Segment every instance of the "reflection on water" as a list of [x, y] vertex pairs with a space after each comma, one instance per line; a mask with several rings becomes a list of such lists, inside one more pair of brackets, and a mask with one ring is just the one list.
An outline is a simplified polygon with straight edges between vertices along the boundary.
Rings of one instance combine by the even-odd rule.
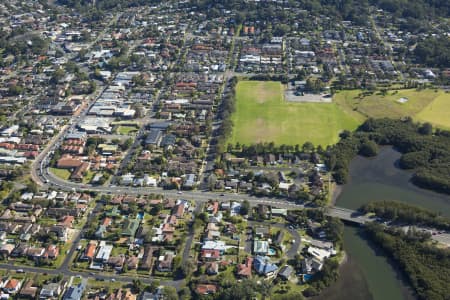
[[[378, 156], [373, 158], [356, 157], [350, 165], [350, 182], [344, 186], [335, 205], [355, 209], [372, 200], [396, 200], [424, 207], [450, 217], [450, 196], [418, 188], [410, 183], [411, 173], [407, 171], [399, 169], [396, 165], [401, 154], [390, 147], [383, 147]], [[361, 236], [359, 228], [346, 226], [344, 233], [344, 245], [348, 255], [347, 262], [341, 266], [340, 276], [337, 282], [314, 300], [366, 299], [381, 300], [414, 299], [408, 286], [383, 254]]]
[[314, 300], [344, 300], [348, 299], [363, 300], [381, 300], [414, 299], [411, 291], [400, 275], [389, 262], [386, 257], [362, 236], [359, 228], [349, 226], [345, 226], [344, 236], [344, 240], [347, 257], [347, 261], [341, 266], [339, 279], [335, 284], [325, 291], [319, 296], [314, 298]]
[[342, 191], [335, 205], [355, 209], [372, 200], [396, 200], [420, 206], [436, 212], [439, 212], [446, 216], [450, 217], [450, 196], [434, 192], [416, 187], [409, 181], [412, 175], [409, 171], [399, 169], [396, 165], [401, 154], [390, 147], [383, 147], [378, 156], [369, 159], [359, 156], [353, 160], [350, 166], [350, 180], [348, 184], [343, 187]]

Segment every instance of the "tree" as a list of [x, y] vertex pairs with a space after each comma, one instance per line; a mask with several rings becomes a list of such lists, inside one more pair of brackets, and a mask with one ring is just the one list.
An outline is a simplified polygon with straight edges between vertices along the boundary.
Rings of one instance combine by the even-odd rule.
[[27, 190], [32, 193], [34, 194], [38, 193], [39, 189], [38, 190], [38, 185], [32, 180], [31, 179], [27, 185]]
[[345, 139], [351, 136], [351, 132], [347, 130], [342, 131], [339, 135], [339, 136], [341, 139]]
[[60, 67], [61, 68], [56, 69], [53, 73], [51, 79], [50, 78], [51, 83], [56, 84], [61, 80], [62, 80], [65, 75], [65, 73], [64, 69]]
[[8, 94], [12, 96], [17, 96], [22, 94], [24, 90], [22, 86], [18, 85], [10, 85], [8, 89]]
[[333, 176], [336, 182], [336, 183], [340, 184], [344, 184], [348, 181], [349, 173], [348, 175], [348, 170], [345, 168], [339, 168], [334, 174], [334, 176]]
[[142, 104], [138, 103], [132, 106], [132, 110], [133, 108], [135, 111], [135, 115], [136, 113], [135, 117], [137, 118], [141, 118], [145, 116], [145, 110]]
[[181, 271], [182, 275], [186, 278], [190, 278], [193, 272], [195, 271], [196, 267], [193, 261], [189, 259], [181, 266]]
[[302, 146], [302, 151], [305, 152], [312, 152], [314, 149], [314, 145], [310, 142], [305, 142]]
[[148, 288], [151, 293], [155, 293], [159, 287], [160, 285], [160, 281], [158, 280], [152, 280]]
[[367, 141], [363, 143], [360, 149], [359, 153], [364, 156], [368, 157], [372, 157], [377, 155], [378, 153], [378, 146], [374, 141], [368, 140]]
[[142, 290], [143, 292], [144, 286], [141, 280], [137, 279], [133, 279], [132, 281], [133, 289], [138, 293], [140, 293]]
[[212, 174], [208, 176], [208, 186], [211, 191], [212, 191], [216, 188], [215, 187], [217, 181], [217, 177], [213, 172]]
[[250, 208], [250, 204], [248, 200], [244, 200], [241, 204], [240, 213], [241, 215], [245, 215], [244, 216], [249, 214]]
[[163, 299], [166, 300], [178, 300], [178, 296], [176, 288], [172, 286], [165, 286], [162, 290]]
[[419, 133], [424, 135], [428, 135], [432, 134], [433, 130], [433, 128], [431, 124], [427, 122], [423, 124], [419, 127], [418, 131]]

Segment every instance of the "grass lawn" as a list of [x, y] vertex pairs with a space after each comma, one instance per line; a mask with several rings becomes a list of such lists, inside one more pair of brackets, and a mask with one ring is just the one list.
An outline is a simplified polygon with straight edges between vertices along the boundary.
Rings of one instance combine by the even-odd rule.
[[85, 176], [83, 177], [82, 182], [85, 183], [89, 183], [93, 178], [95, 174], [96, 173], [90, 170], [88, 171], [87, 171]]
[[231, 116], [234, 125], [232, 134], [228, 142], [233, 144], [237, 142], [248, 145], [252, 143], [263, 142], [273, 142], [277, 144], [301, 145], [308, 140], [315, 145], [327, 146], [338, 141], [338, 135], [343, 129], [354, 130], [362, 120], [346, 113], [336, 103], [292, 103], [284, 101], [282, 84], [278, 82], [246, 81], [239, 81], [236, 90], [236, 112]]
[[[362, 120], [368, 117], [380, 118], [382, 117], [399, 118], [409, 116], [419, 121], [425, 122], [426, 121], [438, 126], [446, 128], [450, 128], [450, 104], [450, 95], [441, 90], [428, 89], [419, 91], [415, 89], [407, 89], [405, 90], [389, 90], [386, 95], [382, 95], [379, 91], [367, 96], [363, 96], [361, 90], [351, 90], [338, 92], [333, 99], [340, 108], [355, 118]], [[404, 103], [400, 103], [398, 100], [403, 98], [408, 100]]]
[[125, 284], [121, 282], [115, 281], [117, 282], [112, 282], [109, 280], [102, 281], [98, 281], [94, 279], [89, 278], [88, 280], [88, 284], [89, 288], [96, 289], [103, 289], [109, 287], [112, 289], [110, 290], [115, 290], [124, 287], [130, 287], [130, 285], [129, 284]]
[[428, 105], [419, 113], [414, 117], [419, 121], [425, 122], [429, 122], [435, 125], [446, 129], [450, 129], [450, 94], [441, 92], [435, 99], [435, 100]]
[[68, 180], [71, 174], [71, 172], [69, 170], [56, 168], [50, 168], [50, 172], [51, 172], [56, 176], [64, 180]]
[[138, 131], [137, 127], [133, 126], [130, 126], [122, 125], [117, 128], [117, 133], [123, 135], [130, 135], [128, 134], [136, 132]]

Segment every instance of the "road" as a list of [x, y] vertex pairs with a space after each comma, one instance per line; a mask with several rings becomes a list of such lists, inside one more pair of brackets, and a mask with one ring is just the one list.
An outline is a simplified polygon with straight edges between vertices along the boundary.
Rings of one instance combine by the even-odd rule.
[[196, 215], [202, 211], [203, 205], [202, 203], [197, 203], [197, 204], [193, 213], [192, 221], [189, 226], [189, 231], [184, 250], [183, 251], [182, 262], [187, 262], [189, 258], [189, 255], [193, 240], [195, 232], [194, 224], [195, 218]]
[[[137, 279], [135, 277], [116, 275], [110, 275], [102, 273], [94, 273], [93, 275], [89, 272], [72, 271], [68, 269], [64, 269], [60, 268], [56, 269], [48, 269], [36, 267], [22, 266], [16, 266], [12, 264], [4, 263], [0, 263], [0, 268], [5, 270], [14, 271], [21, 269], [26, 273], [35, 273], [40, 274], [45, 273], [53, 275], [74, 276], [80, 275], [86, 278], [92, 278], [98, 280], [102, 280], [109, 281], [113, 280], [125, 283], [132, 283], [133, 279]], [[178, 289], [183, 285], [183, 280], [171, 280], [169, 281], [159, 281], [163, 285], [172, 286]], [[139, 280], [145, 284], [149, 284], [156, 279], [150, 278], [145, 278], [139, 277]]]

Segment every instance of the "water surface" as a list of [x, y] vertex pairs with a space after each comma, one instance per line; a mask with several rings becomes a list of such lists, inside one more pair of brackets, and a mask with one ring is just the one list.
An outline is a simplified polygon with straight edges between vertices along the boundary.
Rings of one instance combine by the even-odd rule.
[[[398, 161], [401, 155], [391, 147], [383, 147], [378, 155], [373, 158], [357, 157], [350, 163], [350, 178], [349, 183], [342, 187], [342, 192], [338, 197], [335, 205], [348, 208], [355, 209], [372, 200], [395, 200], [423, 207], [450, 217], [450, 196], [419, 188], [410, 183], [412, 172], [398, 168]], [[358, 227], [345, 226], [344, 235], [344, 245], [347, 256], [347, 261], [341, 267], [338, 281], [314, 300], [342, 300], [346, 299], [381, 300], [414, 299], [413, 293], [403, 277], [392, 263], [379, 249], [365, 238]]]
[[450, 196], [419, 188], [410, 182], [412, 172], [400, 169], [397, 166], [401, 154], [390, 147], [383, 147], [378, 155], [373, 158], [357, 157], [350, 163], [350, 178], [349, 183], [344, 186], [341, 193], [337, 199], [336, 205], [348, 208], [357, 209], [363, 204], [373, 200], [395, 200], [423, 207], [450, 217]]

